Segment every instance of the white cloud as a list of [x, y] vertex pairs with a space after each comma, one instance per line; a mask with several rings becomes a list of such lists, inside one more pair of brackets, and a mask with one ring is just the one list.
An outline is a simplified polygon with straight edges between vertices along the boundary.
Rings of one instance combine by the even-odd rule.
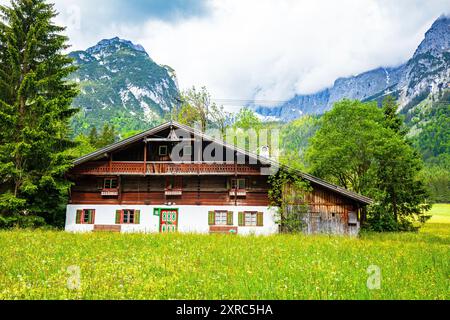
[[152, 20], [147, 22], [139, 39], [150, 52], [155, 60], [171, 65], [177, 72], [182, 87], [206, 85], [216, 98], [254, 98], [264, 100], [286, 100], [298, 93], [311, 93], [332, 85], [337, 77], [354, 75], [381, 66], [393, 66], [405, 62], [410, 58], [422, 39], [425, 32], [436, 18], [449, 7], [449, 1], [427, 1], [426, 8], [421, 1], [406, 1], [345, 0], [335, 1], [283, 0], [279, 1], [265, 0], [213, 0], [213, 10], [211, 15], [194, 18], [175, 24]]
[[[394, 66], [407, 61], [412, 55], [434, 20], [442, 13], [450, 13], [450, 0], [415, 0], [314, 0], [207, 0], [208, 13], [195, 14], [177, 19], [167, 18], [167, 14], [159, 15], [151, 14], [144, 20], [141, 14], [135, 20], [131, 9], [126, 19], [113, 8], [108, 7], [126, 0], [105, 1], [79, 0], [55, 0], [57, 10], [61, 12], [58, 23], [68, 25], [67, 31], [74, 49], [85, 49], [102, 39], [117, 36], [142, 44], [156, 62], [172, 66], [176, 71], [182, 88], [206, 85], [214, 98], [272, 100], [286, 100], [297, 94], [312, 93], [332, 85], [338, 77], [350, 76], [381, 66]], [[81, 13], [77, 21], [76, 7]]]

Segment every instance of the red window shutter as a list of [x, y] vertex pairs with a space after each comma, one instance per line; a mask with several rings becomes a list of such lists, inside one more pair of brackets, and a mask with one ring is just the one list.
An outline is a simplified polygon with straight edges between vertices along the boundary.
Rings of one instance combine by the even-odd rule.
[[262, 212], [258, 212], [257, 215], [257, 226], [259, 227], [263, 227], [264, 225], [264, 213]]
[[90, 210], [89, 224], [95, 224], [95, 210]]
[[123, 211], [121, 210], [117, 210], [116, 212], [116, 216], [115, 223], [118, 224], [122, 224], [123, 217], [123, 213], [122, 215]]
[[82, 222], [83, 210], [77, 210], [76, 213], [76, 224], [82, 224]]

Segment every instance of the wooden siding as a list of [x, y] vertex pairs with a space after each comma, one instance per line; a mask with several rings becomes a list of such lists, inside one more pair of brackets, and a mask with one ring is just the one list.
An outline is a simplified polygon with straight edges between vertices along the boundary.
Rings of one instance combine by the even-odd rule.
[[137, 177], [122, 177], [119, 189], [119, 197], [103, 197], [101, 194], [102, 178], [85, 176], [76, 181], [71, 193], [71, 204], [124, 204], [147, 205], [161, 205], [166, 203], [170, 203], [178, 205], [212, 205], [265, 206], [269, 206], [268, 191], [268, 186], [266, 181], [262, 180], [263, 177], [250, 177], [246, 178], [250, 185], [246, 197], [238, 197], [230, 196], [228, 177], [222, 176], [213, 177], [209, 176], [196, 177], [190, 176], [183, 177], [182, 182], [183, 187], [181, 196], [165, 196], [166, 177], [160, 177], [156, 176], [148, 177], [141, 176]]

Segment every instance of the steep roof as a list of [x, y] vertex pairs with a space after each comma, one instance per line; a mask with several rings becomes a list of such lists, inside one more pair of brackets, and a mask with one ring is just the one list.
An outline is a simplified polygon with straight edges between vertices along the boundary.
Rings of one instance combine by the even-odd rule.
[[[141, 141], [149, 136], [154, 135], [161, 131], [175, 127], [183, 130], [203, 139], [203, 140], [213, 142], [222, 145], [226, 148], [231, 149], [237, 152], [259, 161], [263, 164], [271, 165], [277, 167], [289, 168], [289, 167], [272, 160], [253, 153], [229, 144], [222, 140], [216, 139], [207, 135], [200, 131], [174, 121], [171, 121], [121, 141], [102, 148], [92, 153], [79, 158], [74, 161], [74, 165], [79, 165], [103, 156], [106, 154], [116, 151], [130, 144]], [[356, 201], [366, 205], [370, 204], [374, 201], [369, 198], [341, 187], [332, 184], [324, 180], [302, 172], [296, 169], [295, 172], [304, 179], [312, 183]]]

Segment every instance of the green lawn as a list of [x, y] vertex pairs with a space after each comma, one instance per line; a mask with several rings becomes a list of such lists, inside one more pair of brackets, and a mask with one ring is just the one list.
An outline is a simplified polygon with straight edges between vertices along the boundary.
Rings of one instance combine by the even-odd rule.
[[[436, 205], [433, 209], [434, 218], [418, 234], [367, 234], [358, 239], [341, 237], [286, 235], [267, 237], [206, 236], [198, 235], [144, 235], [90, 234], [78, 235], [61, 232], [29, 231], [0, 232], [0, 299], [446, 299], [450, 299], [450, 205]], [[368, 290], [367, 283], [369, 275], [367, 271], [370, 266], [378, 266], [381, 271], [381, 290]], [[67, 285], [77, 285], [78, 281], [67, 270], [81, 270], [80, 288], [72, 290]]]

